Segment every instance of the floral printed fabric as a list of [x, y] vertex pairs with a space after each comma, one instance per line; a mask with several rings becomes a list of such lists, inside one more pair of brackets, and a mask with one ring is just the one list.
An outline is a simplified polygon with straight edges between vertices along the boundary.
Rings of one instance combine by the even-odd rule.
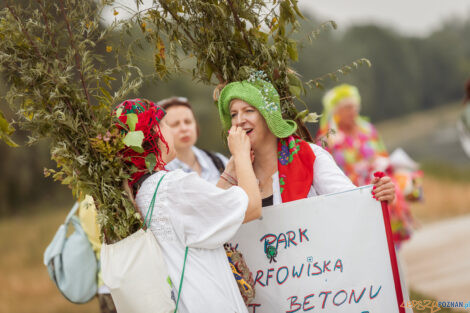
[[290, 137], [278, 139], [278, 160], [279, 182], [282, 201], [283, 203], [306, 198], [313, 182], [313, 167], [315, 160], [315, 156], [308, 143], [296, 136], [288, 136]]
[[[332, 154], [336, 162], [355, 185], [360, 186], [368, 184], [371, 180], [372, 172], [376, 170], [376, 166], [375, 161], [379, 161], [379, 157], [389, 157], [385, 147], [373, 125], [362, 118], [357, 119], [358, 130], [355, 136], [348, 135], [335, 127], [335, 134], [330, 134], [327, 139], [327, 145], [326, 149]], [[318, 138], [325, 136], [329, 128], [327, 124], [319, 131]]]
[[[337, 128], [334, 122], [323, 125], [318, 134], [317, 139], [324, 138], [330, 129], [334, 129], [335, 133], [327, 136], [326, 140], [327, 146], [325, 147], [332, 155], [338, 165], [356, 186], [360, 186], [370, 184], [374, 172], [381, 169], [384, 164], [389, 164], [387, 151], [374, 126], [362, 117], [358, 117], [356, 121], [358, 128], [355, 135], [349, 135]], [[396, 244], [409, 239], [411, 232], [412, 220], [409, 207], [402, 192], [398, 187], [392, 168], [389, 165], [386, 171], [387, 175], [391, 177], [396, 187], [396, 200], [389, 206], [389, 210], [394, 241]]]
[[236, 281], [240, 291], [242, 298], [247, 306], [255, 297], [255, 291], [253, 275], [247, 265], [241, 252], [239, 252], [234, 246], [233, 248], [231, 244], [227, 243], [224, 246], [229, 263], [231, 269]]

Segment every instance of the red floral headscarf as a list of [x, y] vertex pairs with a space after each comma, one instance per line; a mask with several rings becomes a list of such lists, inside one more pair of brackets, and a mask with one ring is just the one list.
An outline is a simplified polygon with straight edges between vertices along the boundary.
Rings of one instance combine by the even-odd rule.
[[153, 171], [159, 168], [163, 168], [165, 164], [161, 157], [161, 152], [158, 146], [158, 141], [162, 140], [168, 151], [168, 145], [161, 133], [159, 123], [166, 113], [162, 107], [156, 105], [152, 102], [145, 99], [131, 99], [123, 102], [116, 107], [114, 112], [120, 112], [118, 118], [121, 123], [115, 123], [122, 133], [128, 133], [129, 129], [125, 127], [129, 113], [133, 113], [137, 115], [138, 120], [135, 126], [135, 131], [142, 131], [144, 138], [142, 144], [143, 150], [137, 151], [129, 147], [122, 149], [119, 153], [129, 165], [134, 165], [137, 169], [131, 176], [129, 184], [131, 188], [141, 177], [149, 172], [146, 163], [146, 157], [151, 154], [154, 154], [156, 158], [156, 164]]

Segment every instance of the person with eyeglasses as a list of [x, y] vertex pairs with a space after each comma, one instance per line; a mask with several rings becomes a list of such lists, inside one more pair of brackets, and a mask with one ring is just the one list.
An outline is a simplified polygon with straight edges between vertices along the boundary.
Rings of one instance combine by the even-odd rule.
[[186, 173], [196, 172], [199, 176], [215, 185], [220, 180], [220, 175], [224, 170], [228, 162], [227, 158], [221, 154], [208, 151], [199, 148], [195, 146], [199, 133], [199, 126], [196, 120], [192, 107], [187, 98], [181, 97], [172, 97], [159, 101], [157, 104], [165, 109], [166, 113], [164, 120], [170, 128], [174, 138], [174, 144], [176, 152], [176, 159], [166, 165], [166, 169], [170, 171], [177, 169], [181, 169]]

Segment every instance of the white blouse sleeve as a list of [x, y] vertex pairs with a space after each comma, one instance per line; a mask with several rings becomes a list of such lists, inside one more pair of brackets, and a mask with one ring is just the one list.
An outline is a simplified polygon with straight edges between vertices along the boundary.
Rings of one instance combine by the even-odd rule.
[[314, 178], [313, 187], [318, 195], [333, 193], [354, 189], [356, 187], [337, 165], [330, 153], [319, 146], [311, 143], [310, 145], [316, 157], [314, 164]]
[[201, 178], [195, 173], [182, 173], [177, 178], [169, 182], [167, 190], [169, 198], [168, 207], [169, 215], [177, 235], [184, 244], [190, 247], [212, 249], [219, 247], [232, 238], [244, 220], [245, 214], [248, 204], [248, 197], [244, 191], [239, 187], [235, 186], [227, 190], [219, 188]]

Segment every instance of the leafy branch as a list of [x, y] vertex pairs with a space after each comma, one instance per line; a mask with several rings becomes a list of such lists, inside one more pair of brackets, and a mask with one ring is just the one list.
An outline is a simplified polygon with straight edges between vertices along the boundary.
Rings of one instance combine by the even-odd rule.
[[[51, 157], [56, 163], [57, 169], [45, 169], [45, 174], [70, 187], [78, 199], [89, 193], [94, 199], [98, 209], [98, 220], [108, 243], [124, 238], [135, 231], [141, 224], [140, 217], [123, 186], [135, 169], [127, 167], [117, 152], [125, 147], [121, 133], [115, 128], [116, 118], [112, 113], [114, 105], [123, 99], [130, 92], [136, 91], [142, 83], [142, 73], [127, 57], [123, 63], [118, 54], [113, 57], [114, 64], [106, 64], [102, 55], [105, 51], [104, 42], [116, 24], [105, 30], [99, 22], [102, 8], [93, 1], [59, 0], [57, 4], [47, 5], [45, 0], [30, 0], [27, 7], [9, 2], [0, 12], [0, 71], [6, 79], [9, 89], [4, 97], [18, 117], [17, 125], [31, 134], [29, 145], [43, 138], [51, 139]], [[9, 137], [14, 130], [0, 111], [0, 137], [10, 145], [15, 145]]]
[[321, 33], [323, 32], [331, 29], [336, 30], [338, 26], [337, 25], [335, 21], [331, 20], [321, 24], [315, 29], [308, 34], [307, 33], [307, 37], [310, 42], [311, 43], [318, 38]]
[[[279, 93], [283, 115], [298, 122], [299, 135], [312, 142], [312, 138], [304, 124], [304, 121], [315, 121], [315, 116], [307, 114], [309, 118], [302, 117], [296, 109], [295, 100], [301, 101], [301, 96], [306, 93], [305, 86], [321, 85], [324, 79], [348, 72], [348, 67], [342, 67], [336, 71], [305, 83], [296, 72], [292, 70], [292, 63], [298, 60], [298, 43], [292, 35], [300, 30], [299, 20], [304, 18], [298, 7], [298, 0], [265, 1], [261, 0], [217, 0], [213, 1], [197, 0], [159, 0], [154, 3], [152, 8], [139, 16], [139, 20], [144, 20], [146, 25], [152, 25], [150, 32], [147, 28], [147, 37], [150, 42], [154, 41], [158, 48], [155, 54], [155, 69], [161, 78], [168, 74], [170, 67], [183, 71], [179, 55], [193, 56], [197, 64], [192, 69], [193, 80], [217, 86], [214, 92], [215, 97], [227, 82], [244, 80], [252, 73], [260, 70], [266, 73], [268, 79], [272, 82]], [[307, 36], [310, 41], [316, 39], [321, 32], [331, 28], [336, 29], [337, 25], [332, 20], [322, 24]], [[177, 45], [181, 53], [165, 54], [161, 48], [164, 44], [161, 38], [166, 38], [166, 45]], [[365, 61], [360, 59], [356, 63], [361, 64]], [[216, 82], [212, 80], [213, 75], [217, 78]]]
[[324, 89], [324, 80], [330, 79], [335, 81], [339, 81], [339, 75], [346, 75], [350, 73], [355, 69], [359, 68], [361, 66], [366, 65], [370, 68], [372, 66], [371, 62], [366, 58], [362, 58], [353, 62], [349, 65], [345, 65], [338, 69], [334, 72], [328, 73], [317, 78], [312, 79], [306, 82], [306, 86], [307, 85], [312, 88], [317, 88]]

